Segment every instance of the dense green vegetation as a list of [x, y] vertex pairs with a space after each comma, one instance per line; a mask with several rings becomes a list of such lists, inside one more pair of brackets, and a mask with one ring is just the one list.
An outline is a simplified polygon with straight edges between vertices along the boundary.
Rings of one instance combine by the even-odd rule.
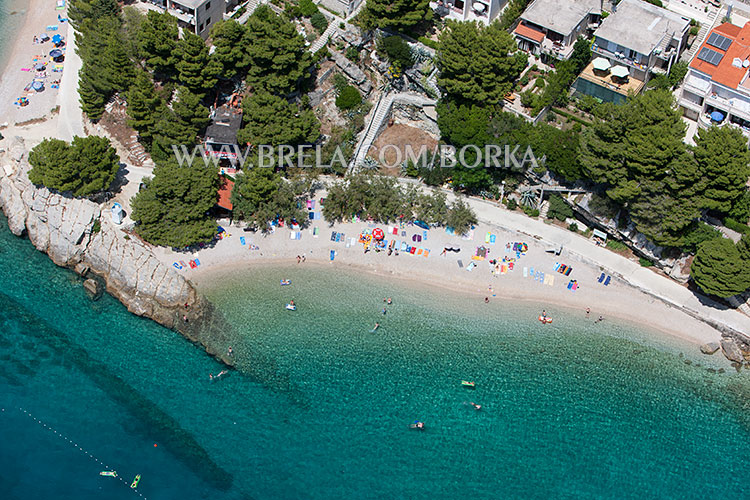
[[518, 77], [526, 65], [528, 56], [519, 50], [513, 37], [496, 23], [486, 26], [477, 23], [465, 22], [449, 22], [446, 29], [440, 34], [437, 62], [440, 73], [437, 84], [446, 91], [449, 99], [469, 103], [496, 105], [502, 102], [504, 96], [512, 90]]
[[71, 144], [58, 139], [46, 139], [29, 152], [29, 162], [32, 166], [28, 175], [32, 183], [62, 192], [69, 192], [78, 197], [86, 197], [108, 189], [114, 180], [119, 168], [119, 157], [107, 138], [96, 136], [81, 137], [75, 136]]
[[215, 169], [196, 166], [181, 167], [171, 162], [164, 162], [155, 166], [153, 178], [144, 179], [144, 185], [132, 200], [132, 219], [137, 222], [136, 231], [142, 238], [152, 244], [181, 248], [210, 240], [216, 234], [216, 222], [206, 214], [216, 203], [219, 178]]
[[238, 174], [232, 194], [233, 214], [239, 219], [253, 222], [262, 229], [266, 231], [268, 222], [279, 218], [289, 221], [294, 220], [304, 226], [307, 222], [307, 212], [301, 208], [306, 194], [309, 190], [309, 184], [300, 179], [286, 180], [272, 168], [253, 168], [244, 173]]
[[288, 102], [285, 98], [279, 97], [266, 92], [259, 92], [243, 100], [243, 119], [245, 126], [238, 132], [238, 140], [240, 144], [261, 145], [290, 145], [294, 146], [313, 143], [319, 136], [320, 125], [312, 110], [308, 107], [304, 109], [293, 103]]
[[364, 8], [358, 17], [360, 22], [365, 29], [372, 29], [373, 27], [403, 29], [412, 27], [432, 18], [432, 12], [429, 6], [429, 0], [368, 0]]
[[[691, 277], [704, 292], [724, 298], [743, 292], [750, 287], [750, 261], [747, 254], [747, 241], [746, 237], [736, 246], [731, 240], [724, 238], [715, 238], [702, 243], [699, 247], [691, 267]], [[742, 246], [743, 252], [739, 251]]]
[[448, 207], [445, 195], [439, 192], [425, 193], [415, 187], [402, 187], [395, 178], [362, 173], [350, 177], [329, 187], [323, 210], [324, 215], [328, 221], [341, 221], [350, 220], [354, 215], [364, 219], [370, 218], [378, 222], [383, 223], [405, 220], [419, 219], [431, 224], [446, 225], [454, 228], [459, 234], [464, 232], [477, 222], [475, 213], [460, 199]]
[[378, 40], [377, 45], [377, 50], [379, 55], [386, 58], [392, 64], [396, 66], [400, 71], [411, 67], [414, 63], [410, 47], [400, 36], [387, 36]]

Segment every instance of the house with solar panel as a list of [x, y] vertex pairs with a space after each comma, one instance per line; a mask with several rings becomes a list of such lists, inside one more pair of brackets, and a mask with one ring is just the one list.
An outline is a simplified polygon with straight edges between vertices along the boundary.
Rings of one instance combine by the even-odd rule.
[[429, 4], [437, 16], [447, 20], [464, 21], [475, 21], [487, 25], [496, 19], [507, 3], [507, 0], [432, 0]]
[[574, 84], [576, 92], [593, 96], [605, 102], [622, 103], [630, 93], [636, 94], [640, 92], [653, 74], [666, 74], [679, 59], [686, 46], [689, 30], [690, 21], [678, 14], [641, 0], [622, 0], [611, 14], [603, 20], [600, 26], [595, 30], [592, 50], [594, 57], [590, 64], [585, 68]]
[[750, 22], [743, 27], [724, 22], [713, 29], [690, 63], [681, 91], [678, 103], [687, 118], [698, 121], [699, 127], [706, 128], [713, 124], [720, 125], [737, 126], [750, 138]]

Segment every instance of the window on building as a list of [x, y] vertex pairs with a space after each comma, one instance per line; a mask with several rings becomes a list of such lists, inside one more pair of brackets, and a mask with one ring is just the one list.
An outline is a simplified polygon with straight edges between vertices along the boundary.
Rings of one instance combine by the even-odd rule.
[[204, 28], [204, 26], [202, 22], [199, 26], [199, 32], [202, 32]]
[[208, 28], [210, 26], [211, 22], [211, 17], [207, 17], [205, 23], [206, 28]]
[[205, 10], [208, 11], [210, 9], [211, 3], [212, 2], [207, 2], [205, 5]]

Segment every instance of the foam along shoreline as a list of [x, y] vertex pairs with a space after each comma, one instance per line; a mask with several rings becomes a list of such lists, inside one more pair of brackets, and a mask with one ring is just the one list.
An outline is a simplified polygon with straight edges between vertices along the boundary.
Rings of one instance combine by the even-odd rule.
[[[512, 299], [538, 303], [541, 308], [559, 306], [569, 309], [569, 314], [586, 315], [586, 308], [590, 308], [589, 318], [616, 318], [677, 337], [693, 345], [719, 341], [722, 335], [709, 325], [612, 276], [608, 285], [598, 282], [603, 270], [564, 250], [560, 256], [548, 252], [549, 248], [529, 236], [481, 223], [475, 230], [471, 241], [447, 234], [443, 228], [430, 229], [425, 240], [424, 230], [416, 226], [398, 228], [398, 235], [386, 235], [386, 240], [394, 239], [422, 249], [422, 255], [401, 252], [388, 256], [386, 251], [364, 253], [362, 244], [356, 242], [361, 231], [375, 228], [361, 222], [331, 225], [317, 223], [302, 231], [299, 240], [291, 240], [289, 228], [281, 228], [268, 235], [244, 232], [239, 225], [223, 225], [228, 235], [211, 247], [196, 252], [201, 265], [193, 268], [179, 264], [195, 257], [160, 248], [154, 252], [166, 263], [183, 267], [179, 272], [194, 283], [199, 291], [228, 275], [252, 271], [256, 266], [297, 265], [296, 256], [305, 256], [305, 262], [298, 265], [316, 265], [328, 269], [351, 269], [410, 282], [410, 286], [436, 288], [465, 295], [467, 300], [483, 301], [487, 297], [491, 302], [501, 299]], [[513, 251], [513, 243], [526, 243], [528, 250], [520, 255]], [[483, 247], [489, 251], [483, 260], [475, 259], [478, 247]], [[344, 234], [339, 242], [331, 241], [332, 233]], [[460, 248], [459, 252], [442, 252], [444, 248]], [[577, 283], [576, 290], [567, 287], [573, 279]], [[421, 242], [412, 242], [414, 235], [423, 237]], [[514, 262], [511, 271], [509, 262], [503, 263], [503, 257]], [[318, 231], [317, 238], [312, 233], [316, 226]], [[388, 225], [377, 225], [387, 231]], [[489, 263], [497, 260], [498, 267]], [[336, 253], [331, 261], [331, 250]], [[566, 277], [567, 268], [572, 268]]]
[[[59, 89], [51, 88], [52, 81], [61, 79], [62, 73], [49, 67], [46, 72], [44, 90], [40, 92], [25, 92], [24, 88], [38, 76], [33, 67], [34, 59], [41, 55], [38, 62], [44, 63], [51, 60], [48, 55], [54, 47], [50, 41], [42, 44], [33, 44], [34, 37], [46, 32], [51, 36], [58, 33], [67, 39], [67, 22], [59, 23], [58, 14], [64, 18], [67, 16], [67, 9], [57, 11], [55, 0], [29, 0], [24, 8], [26, 12], [22, 27], [17, 32], [15, 40], [11, 41], [12, 49], [6, 58], [0, 79], [0, 123], [6, 122], [10, 125], [41, 119], [48, 115], [57, 104]], [[17, 98], [25, 96], [31, 94], [28, 106], [21, 107], [14, 104]], [[47, 26], [56, 26], [57, 30], [46, 31]], [[26, 67], [30, 71], [22, 71]]]

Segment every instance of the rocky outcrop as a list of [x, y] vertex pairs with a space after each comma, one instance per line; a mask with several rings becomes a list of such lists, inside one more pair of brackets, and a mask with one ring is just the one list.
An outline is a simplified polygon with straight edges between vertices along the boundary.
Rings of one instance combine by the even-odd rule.
[[710, 342], [700, 346], [700, 349], [702, 353], [710, 355], [713, 354], [718, 351], [720, 347], [719, 343], [715, 342]]
[[721, 341], [721, 348], [723, 353], [727, 359], [733, 362], [738, 363], [742, 363], [744, 360], [742, 353], [739, 347], [733, 338], [724, 337]]
[[3, 168], [0, 172], [0, 207], [7, 216], [10, 229], [15, 235], [25, 234], [37, 249], [46, 253], [58, 266], [70, 268], [82, 276], [92, 273], [101, 278], [107, 291], [122, 302], [133, 314], [150, 318], [167, 327], [178, 330], [191, 340], [203, 344], [210, 353], [216, 354], [200, 336], [199, 330], [204, 321], [205, 302], [200, 298], [191, 284], [174, 269], [158, 260], [146, 244], [116, 228], [108, 217], [102, 217], [100, 206], [88, 200], [69, 197], [32, 185], [28, 178], [29, 165], [23, 153], [23, 142], [15, 138], [4, 157], [0, 156]]

